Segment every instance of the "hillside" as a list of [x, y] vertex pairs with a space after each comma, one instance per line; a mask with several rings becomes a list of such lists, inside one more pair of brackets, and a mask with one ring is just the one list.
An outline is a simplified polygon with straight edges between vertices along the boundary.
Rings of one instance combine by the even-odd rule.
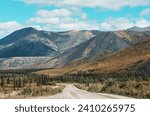
[[100, 32], [96, 31], [87, 31], [85, 30], [81, 31], [77, 31], [59, 32], [41, 31], [35, 29], [31, 27], [28, 28], [26, 28], [19, 30], [18, 30], [0, 40], [0, 56], [1, 58], [12, 57], [16, 57], [41, 56], [48, 56], [53, 57], [65, 51], [66, 50], [71, 48], [83, 42], [84, 42], [93, 37]]
[[90, 63], [85, 63], [78, 66], [70, 67], [72, 66], [66, 67], [64, 67], [56, 69], [41, 71], [37, 73], [39, 73], [52, 75], [54, 76], [67, 74], [75, 74], [79, 73], [84, 72], [88, 74], [88, 73], [92, 73], [96, 74], [101, 73], [111, 73], [120, 71], [125, 70], [131, 70], [135, 72], [137, 72], [137, 74], [144, 75], [149, 75], [150, 61], [150, 38], [144, 41], [127, 48], [121, 51], [119, 51], [107, 57], [102, 60], [94, 61]]
[[133, 27], [127, 30], [132, 31], [136, 31], [141, 32], [146, 31], [150, 31], [150, 26], [146, 27], [142, 27], [144, 28], [140, 27], [134, 26], [136, 27]]
[[67, 65], [75, 61], [79, 62], [82, 60], [86, 59], [86, 61], [89, 61], [90, 59], [97, 58], [102, 58], [107, 54], [114, 53], [114, 52], [122, 50], [139, 42], [144, 40], [145, 38], [150, 37], [150, 32], [144, 32], [126, 31], [117, 31], [113, 32], [102, 32], [96, 36], [87, 41], [76, 46], [68, 50], [57, 57], [54, 58], [44, 64], [41, 64], [42, 67], [46, 67], [48, 68], [55, 67], [59, 67]]
[[0, 65], [1, 63], [0, 68], [1, 69], [7, 69], [9, 66], [9, 69], [29, 69], [30, 66], [37, 64], [44, 63], [52, 58], [50, 57], [14, 57], [12, 58], [8, 58], [0, 59]]
[[[80, 31], [74, 30], [63, 32], [59, 32], [39, 31], [33, 28], [26, 28], [17, 31], [0, 40], [0, 57], [5, 58], [1, 60], [0, 64], [0, 68], [2, 69], [31, 68], [29, 69], [40, 68], [56, 68], [64, 66], [70, 66], [68, 65], [75, 66], [84, 63], [94, 61], [97, 59], [102, 59], [109, 55], [126, 48], [134, 45], [150, 37], [150, 31], [145, 31], [141, 32], [125, 30], [116, 31], [108, 32], [101, 32], [94, 30], [89, 31], [87, 30], [82, 30]], [[45, 59], [39, 60], [38, 57], [49, 57], [51, 58]], [[32, 62], [31, 58], [34, 57]], [[23, 58], [26, 57], [25, 59]]]

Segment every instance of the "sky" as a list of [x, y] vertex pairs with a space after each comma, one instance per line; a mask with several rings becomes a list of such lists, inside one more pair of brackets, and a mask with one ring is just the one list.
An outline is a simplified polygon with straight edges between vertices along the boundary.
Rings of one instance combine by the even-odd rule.
[[109, 31], [120, 30], [130, 28], [134, 26], [143, 27], [150, 26], [150, 0], [0, 0], [0, 38], [2, 38], [16, 30], [27, 27], [33, 27], [39, 30], [54, 31], [59, 32], [57, 31], [76, 30], [92, 30]]

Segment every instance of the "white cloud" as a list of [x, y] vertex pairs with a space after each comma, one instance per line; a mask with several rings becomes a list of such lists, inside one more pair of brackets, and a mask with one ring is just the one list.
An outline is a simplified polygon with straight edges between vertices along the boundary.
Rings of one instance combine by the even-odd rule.
[[99, 30], [99, 27], [97, 23], [91, 22], [77, 21], [78, 22], [66, 23], [61, 23], [59, 26], [60, 29], [63, 30]]
[[[63, 30], [71, 30], [86, 29], [90, 29], [109, 30], [117, 30], [126, 29], [135, 26], [144, 26], [149, 25], [149, 22], [145, 20], [130, 20], [126, 18], [121, 17], [119, 18], [109, 18], [105, 20], [102, 22], [95, 21], [95, 22], [88, 19], [88, 15], [84, 12], [82, 11], [82, 7], [99, 8], [101, 8], [113, 10], [118, 10], [122, 8], [127, 6], [131, 7], [142, 6], [146, 6], [150, 5], [150, 0], [103, 0], [24, 0], [25, 3], [30, 4], [34, 4], [50, 6], [57, 6], [57, 9], [49, 10], [44, 10], [44, 9], [37, 11], [36, 16], [31, 18], [27, 21], [29, 23], [27, 24], [32, 24], [39, 25], [45, 29], [54, 30], [58, 30], [56, 31]], [[145, 15], [149, 12], [148, 8], [147, 10], [141, 12], [142, 16], [143, 14]]]
[[100, 29], [103, 30], [117, 30], [126, 29], [134, 26], [134, 23], [130, 22], [128, 19], [124, 18], [108, 18], [108, 19], [100, 24]]
[[88, 17], [86, 13], [84, 12], [79, 8], [73, 7], [69, 8], [65, 8], [49, 10], [42, 10], [44, 9], [37, 11], [37, 12], [35, 17], [29, 19], [27, 22], [28, 25], [33, 24], [38, 25], [42, 25], [43, 29], [50, 30], [58, 30], [56, 31], [65, 30], [73, 30], [94, 29], [98, 29], [98, 24], [96, 22], [90, 21], [89, 21], [87, 17]]
[[38, 30], [43, 30], [43, 28], [39, 25], [30, 25], [25, 27], [32, 27]]
[[150, 15], [150, 8], [146, 8], [148, 9], [144, 9], [140, 14], [141, 16]]
[[27, 22], [32, 24], [33, 23], [47, 24], [59, 24], [60, 22], [59, 18], [46, 18], [38, 17], [34, 17], [36, 18], [32, 18], [27, 21]]
[[18, 23], [15, 21], [10, 21], [8, 22], [0, 22], [0, 38], [5, 36], [18, 29], [22, 28], [22, 25]]
[[119, 18], [109, 18], [104, 21], [105, 22], [100, 23], [100, 30], [110, 31], [119, 30], [127, 29], [133, 27], [133, 26], [144, 27], [150, 26], [150, 21], [144, 19], [130, 20], [126, 18], [121, 17]]
[[71, 17], [73, 14], [74, 16], [73, 11], [71, 11], [67, 9], [62, 8], [60, 9], [47, 10], [41, 9], [43, 10], [39, 10], [36, 12], [36, 16], [31, 18], [27, 21], [27, 24], [37, 23], [38, 24], [47, 24], [56, 25], [60, 24], [62, 20], [65, 21], [67, 19], [71, 20], [70, 19], [73, 21]]
[[86, 13], [82, 13], [81, 16], [82, 19], [87, 19], [87, 17], [88, 17]]
[[24, 0], [25, 3], [30, 4], [48, 5], [57, 6], [70, 6], [85, 7], [97, 7], [109, 9], [117, 10], [121, 8], [126, 6], [133, 7], [137, 6], [150, 5], [150, 0]]
[[39, 16], [44, 18], [49, 17], [53, 17], [51, 18], [56, 17], [68, 17], [72, 14], [71, 13], [69, 10], [65, 9], [57, 9], [51, 10], [47, 10], [41, 9], [43, 10], [39, 10], [37, 13], [37, 16]]
[[145, 27], [150, 26], [150, 21], [148, 21], [144, 19], [139, 19], [141, 20], [136, 21], [135, 25], [139, 27]]
[[37, 23], [40, 24], [47, 24], [56, 25], [60, 24], [61, 20], [63, 19], [63, 20], [67, 18], [70, 18], [72, 14], [72, 12], [67, 9], [61, 8], [62, 9], [47, 10], [41, 9], [43, 10], [39, 10], [36, 12], [36, 16], [32, 18], [30, 18], [27, 22], [27, 24]]
[[19, 28], [22, 26], [20, 24], [15, 21], [11, 21], [7, 22], [0, 22], [0, 29], [11, 29], [9, 30]]

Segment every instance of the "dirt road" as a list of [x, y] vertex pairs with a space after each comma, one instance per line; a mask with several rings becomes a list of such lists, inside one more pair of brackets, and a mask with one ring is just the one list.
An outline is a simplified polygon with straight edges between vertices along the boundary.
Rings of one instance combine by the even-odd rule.
[[81, 90], [77, 88], [73, 85], [71, 84], [67, 84], [63, 91], [63, 92], [60, 93], [52, 96], [42, 97], [37, 97], [40, 99], [130, 99], [132, 98], [122, 96], [114, 95], [111, 94], [97, 93], [88, 92], [84, 90]]

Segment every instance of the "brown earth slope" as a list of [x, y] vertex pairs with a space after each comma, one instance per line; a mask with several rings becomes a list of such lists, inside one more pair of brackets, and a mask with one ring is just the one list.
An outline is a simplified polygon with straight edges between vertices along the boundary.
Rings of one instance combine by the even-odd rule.
[[40, 67], [52, 68], [61, 67], [68, 65], [72, 62], [77, 61], [75, 60], [80, 61], [86, 59], [88, 61], [94, 58], [103, 58], [103, 56], [107, 53], [113, 53], [126, 48], [133, 45], [138, 43], [144, 40], [145, 38], [150, 37], [150, 31], [142, 32], [131, 31], [121, 30], [123, 31], [106, 32], [102, 32], [97, 35], [89, 40], [70, 49], [66, 51], [60, 55], [52, 59], [51, 59], [45, 63], [40, 65]]
[[51, 75], [51, 76], [55, 76], [67, 74], [76, 74], [80, 72], [93, 73], [109, 73], [118, 71], [124, 69], [132, 69], [138, 71], [138, 73], [149, 74], [150, 60], [150, 40], [148, 39], [135, 45], [131, 47], [129, 47], [121, 51], [115, 53], [107, 57], [102, 60], [98, 60], [90, 63], [87, 63], [72, 67], [71, 66], [59, 68], [57, 69], [46, 70], [38, 72], [36, 73]]

